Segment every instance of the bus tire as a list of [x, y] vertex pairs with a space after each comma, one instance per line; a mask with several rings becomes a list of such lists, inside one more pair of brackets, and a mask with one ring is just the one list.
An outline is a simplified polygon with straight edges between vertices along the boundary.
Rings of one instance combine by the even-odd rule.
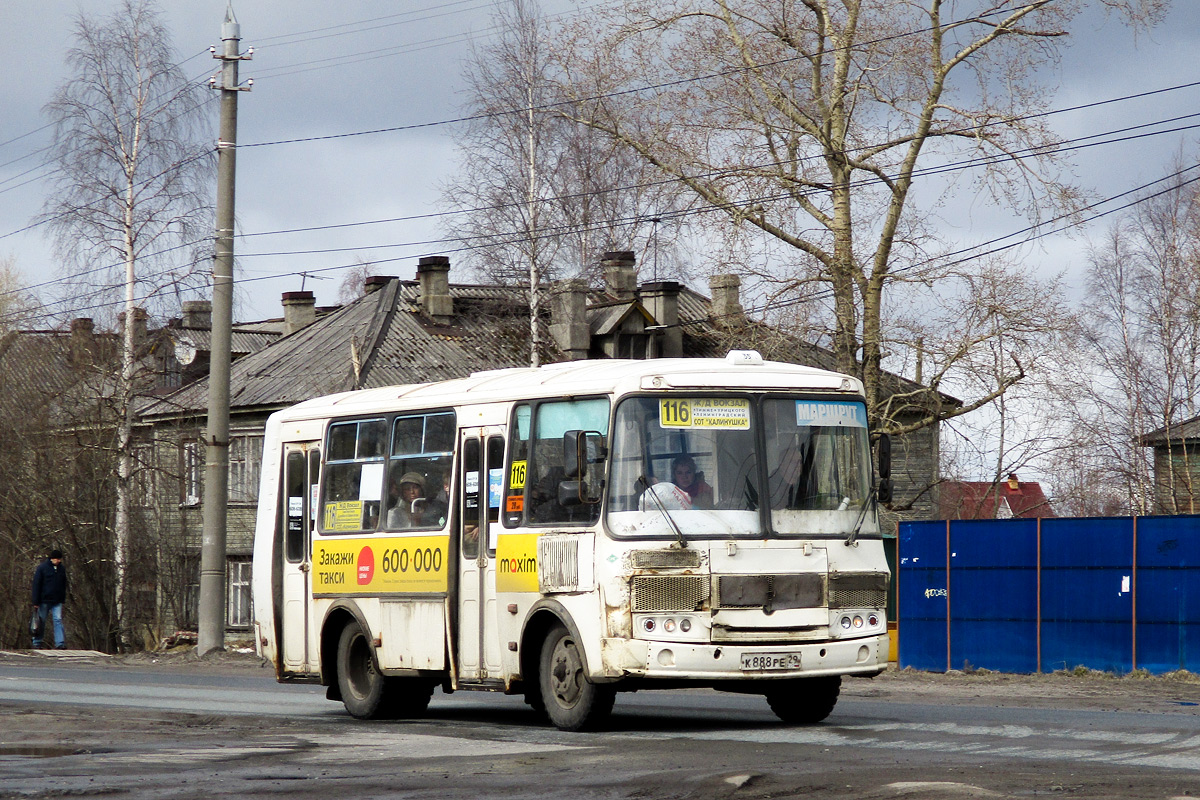
[[784, 681], [766, 691], [766, 699], [771, 709], [783, 722], [791, 724], [816, 724], [827, 718], [835, 707], [840, 692], [841, 676], [824, 676]]
[[352, 620], [343, 629], [339, 638], [337, 653], [337, 681], [344, 706], [351, 715], [360, 719], [377, 719], [387, 716], [387, 683], [376, 662], [369, 639], [358, 622]]
[[566, 628], [559, 624], [549, 630], [542, 646], [538, 678], [542, 703], [549, 721], [561, 730], [572, 731], [593, 730], [602, 725], [611, 712], [616, 697], [613, 687], [591, 683], [587, 678], [579, 645]]

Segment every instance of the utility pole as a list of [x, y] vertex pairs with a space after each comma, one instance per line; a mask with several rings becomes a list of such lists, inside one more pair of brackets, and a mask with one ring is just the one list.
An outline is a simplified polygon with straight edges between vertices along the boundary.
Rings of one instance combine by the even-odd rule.
[[222, 28], [222, 49], [220, 54], [210, 47], [214, 57], [222, 61], [220, 86], [215, 77], [210, 80], [210, 88], [221, 90], [215, 247], [213, 275], [211, 357], [204, 488], [197, 655], [224, 649], [226, 577], [230, 373], [232, 316], [234, 205], [238, 92], [249, 90], [252, 80], [245, 88], [238, 85], [238, 63], [252, 56], [252, 49], [245, 55], [239, 54], [240, 28], [230, 3]]

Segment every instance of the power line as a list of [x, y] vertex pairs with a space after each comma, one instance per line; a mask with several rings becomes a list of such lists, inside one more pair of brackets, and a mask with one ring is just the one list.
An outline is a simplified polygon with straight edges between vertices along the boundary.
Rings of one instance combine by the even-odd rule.
[[[1200, 117], [1200, 112], [1169, 119], [1086, 136], [1070, 140], [1056, 148], [1056, 152], [1073, 151], [1092, 147], [1129, 142], [1138, 139], [1200, 128], [1200, 123], [1166, 130], [1084, 143], [1088, 140], [1169, 122]], [[284, 230], [244, 233], [244, 237], [276, 235], [386, 223], [416, 221], [521, 206], [525, 203], [515, 201], [511, 203], [386, 219]], [[1028, 148], [1023, 151], [995, 154], [921, 168], [913, 171], [914, 178], [928, 177], [949, 172], [985, 166], [1004, 161], [1018, 160], [1043, 154], [1041, 148]], [[355, 245], [333, 248], [308, 249], [242, 254], [241, 258], [311, 255], [436, 244], [440, 242], [462, 240], [457, 235], [440, 239], [372, 245]], [[674, 178], [667, 180], [538, 199], [538, 202], [558, 202], [592, 194], [623, 191], [679, 181]], [[739, 199], [732, 204], [740, 207], [766, 202], [792, 199], [795, 195], [786, 192], [770, 195], [762, 195]], [[873, 176], [851, 181], [849, 188], [854, 189], [875, 184], [879, 180]], [[693, 210], [660, 212], [663, 217], [685, 216], [697, 212]], [[778, 162], [769, 162], [744, 169], [776, 166]], [[805, 195], [822, 194], [822, 190], [810, 189], [801, 193]], [[722, 171], [705, 177], [714, 177], [726, 173]], [[630, 222], [642, 218], [638, 216], [627, 218]], [[498, 233], [493, 236], [504, 236], [508, 234]], [[625, 220], [615, 220], [619, 224]]]
[[[956, 256], [965, 256], [942, 265], [952, 266], [972, 260], [1005, 251], [1072, 228], [1079, 227], [1200, 181], [1199, 175], [1144, 196], [1138, 197], [1115, 208], [1099, 211], [1084, 219], [1071, 220], [1079, 211], [1061, 215], [1039, 225], [1034, 225], [982, 243], [938, 256], [932, 257], [890, 270], [891, 275], [903, 273]], [[1200, 169], [1199, 164], [1187, 167], [1120, 193], [1084, 206], [1080, 211], [1099, 208], [1116, 200], [1133, 195], [1164, 182], [1179, 178], [1191, 171]], [[234, 282], [240, 285], [307, 274], [311, 276], [353, 268], [359, 264], [355, 262], [319, 268], [309, 268], [299, 271], [253, 277], [234, 278]], [[833, 296], [832, 290], [825, 290], [806, 297], [746, 309], [746, 313], [763, 313], [805, 303], [823, 300]], [[452, 249], [373, 260], [372, 264], [385, 264], [410, 260], [427, 255], [443, 255], [466, 252], [492, 245], [468, 245]], [[1029, 238], [981, 252], [974, 251], [1022, 234], [1043, 229], [1047, 225], [1068, 220], [1066, 225], [1050, 230], [1044, 230]], [[115, 300], [74, 307], [76, 311], [97, 310], [124, 304], [124, 300]], [[727, 210], [718, 206], [690, 211], [690, 213], [711, 213]], [[675, 325], [680, 327], [703, 323], [699, 319], [678, 321]], [[18, 313], [0, 314], [0, 323], [8, 318], [18, 318]], [[521, 237], [517, 234], [509, 234], [518, 242]], [[158, 295], [152, 293], [146, 300]]]
[[[436, 239], [393, 243], [384, 245], [361, 245], [335, 248], [243, 254], [240, 258], [270, 257], [323, 254], [385, 248], [418, 247], [454, 242], [483, 241], [481, 243], [449, 252], [460, 252], [495, 246], [496, 239], [502, 245], [523, 241], [526, 235], [519, 232], [499, 232], [468, 237], [447, 237]], [[1022, 158], [1022, 150], [1013, 153], [991, 154], [981, 158], [931, 166], [914, 172], [917, 178], [977, 166], [985, 166], [998, 160]], [[687, 209], [671, 212], [661, 212], [660, 217], [678, 218], [767, 202], [790, 199], [792, 195], [783, 193], [775, 195], [746, 198], [724, 206], [707, 206], [697, 209]], [[483, 209], [468, 209], [373, 221], [368, 221], [329, 226], [241, 234], [245, 237], [320, 230], [386, 222], [417, 220], [471, 212]], [[1196, 113], [1084, 136], [1067, 142], [1084, 142], [1091, 139], [1197, 117]], [[1174, 129], [1072, 146], [1062, 149], [1071, 150], [1124, 142], [1147, 136], [1193, 129], [1200, 126], [1193, 125]], [[967, 252], [1036, 230], [1039, 226], [1034, 225], [972, 247], [941, 256], [943, 258]], [[636, 224], [642, 217], [638, 216], [606, 220], [588, 228], [589, 231]], [[540, 234], [552, 238], [577, 230], [576, 226], [564, 225], [541, 229]], [[141, 256], [147, 258], [211, 241], [211, 236]], [[1102, 205], [1148, 187], [1166, 179], [1161, 179], [1106, 199], [1095, 205]], [[0, 296], [54, 285], [57, 281], [48, 281], [7, 292], [0, 292]], [[106, 271], [120, 264], [110, 264], [80, 273], [73, 277], [81, 277]], [[866, 178], [854, 183], [851, 188], [871, 183], [875, 180]], [[402, 256], [395, 259], [376, 260], [372, 263], [385, 263], [413, 256]], [[1032, 148], [1024, 155], [1035, 155]], [[329, 269], [345, 269], [345, 265]]]

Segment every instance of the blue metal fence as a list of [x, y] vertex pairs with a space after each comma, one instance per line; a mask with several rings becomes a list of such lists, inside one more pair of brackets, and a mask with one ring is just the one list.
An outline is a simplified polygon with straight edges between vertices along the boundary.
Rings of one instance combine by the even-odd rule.
[[1142, 668], [1155, 673], [1184, 669], [1200, 672], [1200, 515], [1127, 518], [1079, 518], [912, 522], [900, 524], [897, 581], [899, 666], [938, 671], [974, 667], [1009, 672], [1039, 672], [1081, 666], [1118, 673]]

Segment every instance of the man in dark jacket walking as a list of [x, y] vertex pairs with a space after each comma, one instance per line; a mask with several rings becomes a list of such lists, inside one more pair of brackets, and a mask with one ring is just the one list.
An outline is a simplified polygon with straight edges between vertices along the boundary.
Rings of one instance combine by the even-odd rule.
[[[65, 634], [62, 619], [62, 606], [67, 594], [68, 582], [62, 551], [54, 548], [49, 555], [36, 569], [32, 585], [32, 602], [43, 622], [43, 632], [48, 621], [53, 622], [54, 645], [56, 649], [65, 649]], [[33, 639], [33, 649], [39, 649], [42, 644], [41, 636]]]

